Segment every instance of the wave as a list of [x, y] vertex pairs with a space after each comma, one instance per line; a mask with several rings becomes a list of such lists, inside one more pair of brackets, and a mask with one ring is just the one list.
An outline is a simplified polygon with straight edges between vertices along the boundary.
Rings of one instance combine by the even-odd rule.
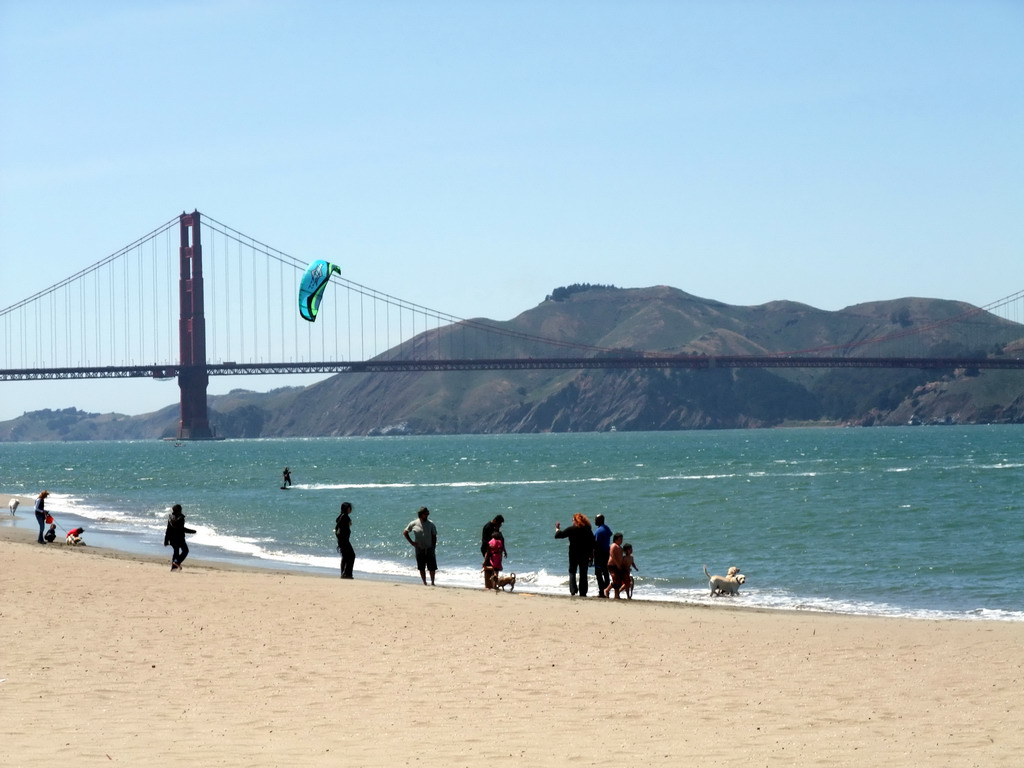
[[[1024, 621], [1024, 611], [986, 608], [936, 609], [911, 607], [887, 602], [802, 595], [785, 589], [747, 588], [738, 598], [711, 598], [703, 584], [682, 586], [669, 580], [640, 576], [634, 600], [689, 605], [729, 605], [758, 609], [936, 620]], [[287, 545], [271, 538], [250, 537], [224, 532], [216, 526], [190, 519], [188, 524], [198, 532], [188, 540], [195, 547], [194, 556], [243, 564], [312, 571], [326, 575], [336, 575], [340, 558], [328, 550], [311, 553], [291, 552]], [[63, 512], [102, 523], [103, 531], [127, 533], [137, 538], [139, 551], [151, 551], [155, 539], [161, 540], [169, 509], [151, 508], [141, 511], [100, 507], [76, 495], [53, 493], [48, 506], [60, 525]], [[308, 490], [333, 490], [350, 488], [473, 487], [605, 482], [622, 478], [599, 476], [574, 480], [525, 480], [436, 483], [327, 484], [308, 486]], [[418, 577], [411, 554], [406, 558], [360, 556], [357, 552], [356, 572], [371, 577], [416, 582]], [[568, 594], [568, 575], [560, 570], [538, 569], [517, 571], [516, 591], [559, 596]], [[442, 553], [439, 583], [445, 586], [478, 589], [484, 586], [479, 568], [461, 563], [446, 564]], [[684, 476], [692, 479], [715, 479], [711, 474]], [[591, 581], [592, 594], [596, 593], [596, 585]]]
[[344, 490], [428, 488], [465, 488], [488, 487], [531, 486], [595, 483], [621, 481], [628, 478], [606, 477], [592, 477], [590, 478], [522, 480], [510, 480], [504, 481], [492, 480], [470, 481], [432, 482], [423, 483], [407, 482], [381, 483], [337, 483], [293, 485], [291, 488], [316, 491], [326, 490], [331, 491]]

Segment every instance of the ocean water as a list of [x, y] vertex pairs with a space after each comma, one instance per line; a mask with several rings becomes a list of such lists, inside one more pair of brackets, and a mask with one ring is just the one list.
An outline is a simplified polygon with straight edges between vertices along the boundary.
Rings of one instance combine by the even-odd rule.
[[[723, 602], [766, 608], [947, 619], [1024, 621], [1024, 426], [830, 428], [742, 431], [292, 439], [195, 443], [145, 442], [0, 444], [0, 490], [33, 496], [44, 487], [52, 492], [48, 505], [61, 527], [84, 524], [88, 543], [163, 555], [162, 538], [169, 505], [180, 502], [196, 534], [189, 539], [193, 557], [338, 574], [332, 527], [341, 501], [352, 501], [356, 577], [418, 581], [411, 549], [400, 534], [420, 506], [428, 506], [439, 532], [439, 585], [481, 587], [479, 540], [482, 524], [501, 512], [509, 553], [506, 570], [518, 573], [517, 591], [568, 594], [566, 542], [552, 538], [556, 520], [568, 526], [574, 513], [604, 514], [613, 530], [624, 532], [640, 567], [634, 599], [692, 603]], [[716, 575], [737, 564], [748, 579], [738, 598], [710, 598], [702, 565]], [[280, 491], [281, 469], [290, 466], [294, 487]], [[32, 510], [21, 510], [16, 525], [34, 527]]]

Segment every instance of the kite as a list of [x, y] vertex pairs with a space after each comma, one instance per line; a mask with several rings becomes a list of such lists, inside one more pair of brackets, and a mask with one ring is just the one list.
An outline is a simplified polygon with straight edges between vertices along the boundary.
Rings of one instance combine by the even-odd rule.
[[298, 298], [299, 310], [303, 318], [310, 322], [315, 322], [324, 291], [333, 273], [341, 274], [339, 267], [323, 260], [316, 260], [309, 265], [300, 283]]

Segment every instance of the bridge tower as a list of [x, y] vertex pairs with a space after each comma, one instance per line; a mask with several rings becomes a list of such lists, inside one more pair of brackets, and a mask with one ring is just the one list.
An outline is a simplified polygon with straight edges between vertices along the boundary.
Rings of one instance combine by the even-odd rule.
[[179, 329], [180, 363], [178, 382], [180, 390], [180, 416], [178, 440], [201, 440], [214, 438], [208, 421], [207, 390], [209, 378], [207, 371], [201, 237], [200, 232], [200, 215], [197, 210], [190, 214], [182, 213], [180, 217], [180, 279], [179, 283], [180, 309]]

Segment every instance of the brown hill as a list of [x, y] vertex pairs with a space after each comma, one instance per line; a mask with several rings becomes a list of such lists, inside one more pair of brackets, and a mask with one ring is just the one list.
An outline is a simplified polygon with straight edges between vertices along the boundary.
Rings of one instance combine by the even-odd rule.
[[[839, 422], [865, 424], [1024, 422], [1024, 373], [1009, 371], [730, 369], [705, 371], [669, 370], [505, 371], [425, 373], [341, 374], [306, 388], [287, 388], [264, 394], [241, 391], [210, 398], [211, 421], [219, 435], [229, 437], [572, 431], [763, 427], [806, 422]], [[589, 347], [593, 356], [629, 349], [670, 354], [769, 354], [827, 350], [827, 354], [852, 356], [917, 355], [982, 357], [988, 354], [1019, 354], [1024, 347], [1024, 327], [960, 302], [918, 298], [866, 303], [831, 312], [784, 300], [750, 307], [724, 304], [663, 286], [641, 289], [576, 286], [556, 290], [547, 300], [507, 322], [474, 320], [519, 334], [501, 342], [500, 356], [552, 356], [552, 348], [538, 337]], [[137, 417], [42, 411], [0, 425], [0, 440], [137, 438], [173, 436], [177, 423], [176, 407]], [[455, 339], [456, 327], [428, 331], [405, 346]]]
[[[825, 420], [878, 423], [937, 374], [897, 370], [819, 371], [745, 369], [708, 371], [508, 371], [339, 375], [309, 388], [297, 396], [294, 408], [267, 418], [264, 435], [350, 435], [354, 434], [519, 432], [752, 427]], [[633, 349], [678, 354], [762, 354], [829, 348], [832, 354], [865, 355], [900, 354], [911, 342], [918, 354], [972, 355], [1000, 349], [1024, 335], [1020, 326], [958, 302], [914, 298], [862, 304], [832, 313], [788, 301], [745, 308], [703, 299], [672, 288], [620, 289], [602, 287], [573, 292], [561, 300], [549, 300], [505, 323], [492, 323], [521, 333], [605, 349]], [[528, 339], [518, 339], [506, 354], [544, 356], [551, 351]], [[1024, 377], [1008, 374], [999, 388], [1024, 385]], [[858, 343], [891, 335], [896, 338], [861, 349]], [[949, 322], [973, 311], [970, 324]], [[1012, 419], [1012, 408], [1001, 415]]]

